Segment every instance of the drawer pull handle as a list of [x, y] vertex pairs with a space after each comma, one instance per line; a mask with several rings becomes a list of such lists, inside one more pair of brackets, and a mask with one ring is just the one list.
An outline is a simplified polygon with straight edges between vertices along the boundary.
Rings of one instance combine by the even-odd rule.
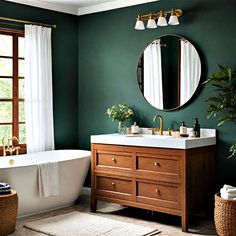
[[114, 187], [115, 187], [115, 183], [113, 182], [110, 184]]
[[160, 167], [160, 163], [158, 162], [154, 162], [154, 165]]
[[115, 163], [118, 161], [114, 158], [112, 158], [112, 161]]
[[155, 189], [155, 192], [160, 195], [160, 193], [161, 193], [159, 189]]

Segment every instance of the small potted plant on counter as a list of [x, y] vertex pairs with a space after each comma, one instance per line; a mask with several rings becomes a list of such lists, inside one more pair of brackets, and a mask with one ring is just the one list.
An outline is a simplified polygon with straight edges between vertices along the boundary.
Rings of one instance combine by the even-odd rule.
[[118, 120], [118, 133], [121, 134], [126, 134], [126, 127], [124, 123], [126, 121], [134, 117], [134, 113], [132, 109], [130, 108], [125, 104], [119, 104], [118, 106], [114, 105], [110, 108], [108, 108], [105, 114], [107, 114], [109, 118], [111, 118], [114, 122], [114, 120]]

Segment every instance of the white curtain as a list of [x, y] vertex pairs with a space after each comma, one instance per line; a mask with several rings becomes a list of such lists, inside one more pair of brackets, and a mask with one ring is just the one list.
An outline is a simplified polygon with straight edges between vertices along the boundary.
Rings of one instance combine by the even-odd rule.
[[159, 39], [149, 45], [144, 51], [144, 96], [149, 103], [155, 107], [160, 108], [158, 109], [163, 109], [163, 101], [162, 80], [161, 52], [160, 39]]
[[180, 105], [182, 105], [188, 101], [191, 98], [195, 91], [198, 85], [200, 77], [201, 65], [200, 60], [198, 54], [196, 50], [192, 45], [192, 44], [187, 41], [185, 41], [181, 40], [181, 70], [180, 77], [181, 75], [180, 84]]
[[26, 25], [25, 28], [25, 109], [26, 129], [27, 151], [29, 153], [50, 150], [54, 150], [54, 136], [53, 113], [52, 90], [52, 70], [51, 47], [51, 28], [47, 28], [39, 26]]

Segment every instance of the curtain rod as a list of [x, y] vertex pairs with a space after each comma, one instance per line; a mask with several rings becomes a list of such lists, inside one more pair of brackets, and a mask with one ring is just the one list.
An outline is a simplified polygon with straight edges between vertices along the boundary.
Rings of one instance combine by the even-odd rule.
[[4, 17], [0, 17], [0, 20], [15, 22], [25, 24], [30, 24], [42, 26], [53, 28], [56, 28], [56, 26], [54, 23], [53, 25], [49, 24], [40, 23], [28, 21], [16, 19]]

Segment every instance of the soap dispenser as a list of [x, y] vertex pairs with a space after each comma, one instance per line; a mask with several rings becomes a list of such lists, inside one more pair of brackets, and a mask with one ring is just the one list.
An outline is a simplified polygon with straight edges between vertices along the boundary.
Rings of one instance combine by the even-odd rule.
[[135, 121], [134, 123], [131, 127], [131, 134], [139, 134], [139, 127], [136, 123]]
[[195, 118], [195, 124], [193, 126], [193, 130], [195, 134], [195, 137], [200, 137], [200, 124], [198, 122], [198, 118]]
[[187, 128], [184, 121], [181, 123], [180, 130], [180, 136], [184, 136], [183, 137], [187, 136]]

